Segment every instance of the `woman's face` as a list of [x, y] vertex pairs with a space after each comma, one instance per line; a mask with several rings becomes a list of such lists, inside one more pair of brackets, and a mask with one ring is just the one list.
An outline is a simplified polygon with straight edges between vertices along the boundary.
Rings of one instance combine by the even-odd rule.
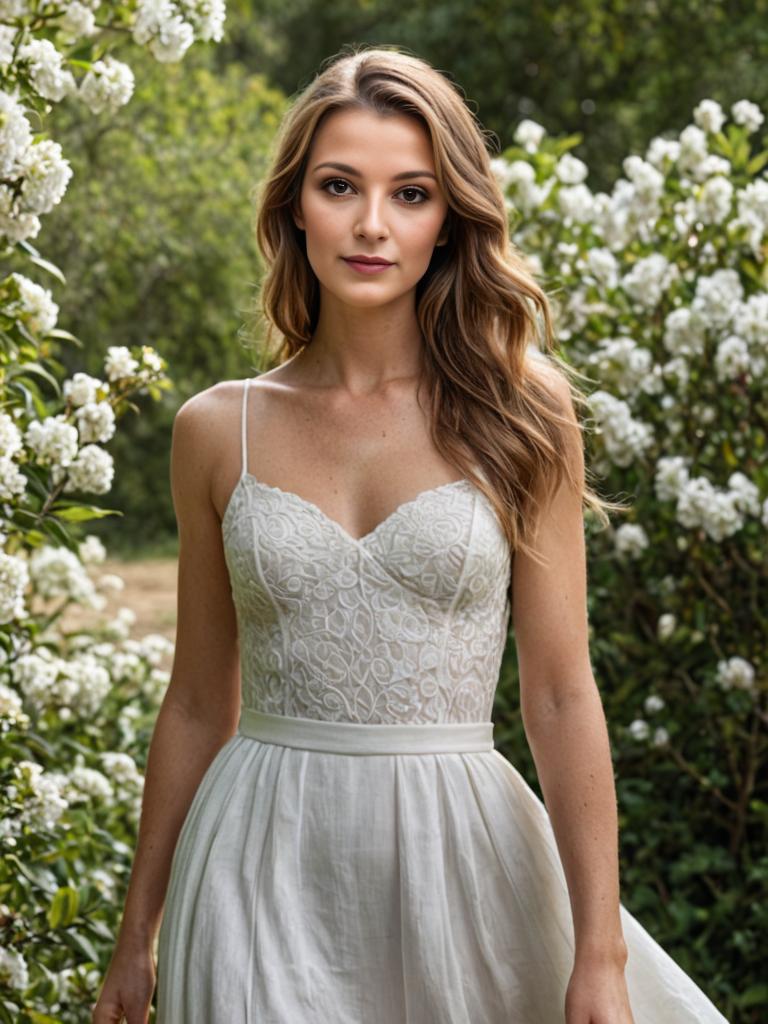
[[[449, 207], [438, 185], [429, 137], [419, 120], [404, 114], [383, 115], [355, 108], [330, 113], [314, 136], [301, 189], [295, 224], [306, 232], [307, 257], [322, 287], [348, 306], [371, 307], [389, 302], [413, 290], [427, 269], [436, 243], [441, 245], [445, 232], [440, 233]], [[385, 269], [366, 273], [347, 260], [359, 254], [391, 261]]]

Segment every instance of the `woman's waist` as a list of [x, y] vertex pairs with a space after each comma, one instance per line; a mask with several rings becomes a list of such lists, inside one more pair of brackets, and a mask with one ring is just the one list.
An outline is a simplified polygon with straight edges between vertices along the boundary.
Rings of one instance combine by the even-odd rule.
[[411, 722], [378, 723], [330, 720], [266, 713], [243, 705], [237, 730], [239, 734], [270, 743], [323, 752], [364, 755], [385, 754], [424, 754], [490, 751], [494, 749], [492, 721], [415, 723]]

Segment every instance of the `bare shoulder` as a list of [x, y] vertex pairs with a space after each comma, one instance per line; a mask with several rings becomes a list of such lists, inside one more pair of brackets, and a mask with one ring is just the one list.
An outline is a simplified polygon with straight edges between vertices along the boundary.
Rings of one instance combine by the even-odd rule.
[[529, 346], [526, 356], [526, 366], [529, 377], [533, 378], [552, 397], [559, 413], [575, 420], [575, 412], [570, 382], [560, 367], [544, 353], [533, 346]]

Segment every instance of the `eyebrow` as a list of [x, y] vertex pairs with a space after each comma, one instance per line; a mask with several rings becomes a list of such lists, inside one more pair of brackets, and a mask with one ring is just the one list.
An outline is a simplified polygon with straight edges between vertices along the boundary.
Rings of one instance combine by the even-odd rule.
[[[324, 162], [314, 166], [313, 171], [326, 167], [331, 167], [353, 176], [361, 177], [362, 173], [349, 165], [343, 163], [333, 162]], [[418, 177], [429, 177], [437, 181], [436, 175], [427, 170], [415, 170], [398, 173], [392, 177], [393, 181]]]

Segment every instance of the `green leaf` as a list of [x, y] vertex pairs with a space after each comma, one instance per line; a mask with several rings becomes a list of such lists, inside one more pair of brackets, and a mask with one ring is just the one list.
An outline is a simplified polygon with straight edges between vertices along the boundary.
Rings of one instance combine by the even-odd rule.
[[52, 900], [47, 916], [48, 922], [51, 928], [66, 927], [71, 923], [77, 913], [79, 905], [79, 892], [71, 886], [65, 886], [58, 889]]

